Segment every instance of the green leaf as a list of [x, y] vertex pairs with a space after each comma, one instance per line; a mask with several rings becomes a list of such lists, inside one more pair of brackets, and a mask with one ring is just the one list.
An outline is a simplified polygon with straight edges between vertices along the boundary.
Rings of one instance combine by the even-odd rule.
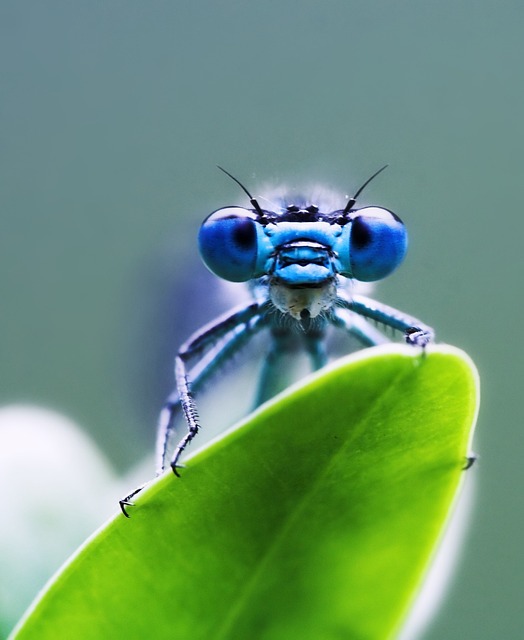
[[168, 473], [137, 497], [129, 520], [119, 515], [92, 537], [57, 575], [17, 629], [16, 638], [54, 639], [64, 634], [76, 640], [120, 637], [163, 639], [273, 639], [386, 638], [397, 630], [416, 594], [442, 532], [460, 485], [478, 405], [478, 382], [474, 367], [464, 354], [449, 347], [432, 347], [424, 357], [419, 349], [390, 344], [342, 359], [276, 398], [189, 459], [180, 479]]

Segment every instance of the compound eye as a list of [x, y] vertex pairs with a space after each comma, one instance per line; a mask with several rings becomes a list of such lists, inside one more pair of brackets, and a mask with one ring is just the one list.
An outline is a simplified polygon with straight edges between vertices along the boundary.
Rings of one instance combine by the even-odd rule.
[[227, 207], [218, 210], [208, 216], [202, 224], [199, 233], [199, 247], [202, 258], [207, 267], [216, 275], [231, 282], [244, 282], [254, 277], [257, 255], [257, 224], [255, 214], [248, 210], [238, 207]]
[[402, 261], [405, 255], [407, 247], [407, 234], [404, 224], [395, 214], [385, 209], [374, 207], [367, 207], [354, 212], [355, 216], [351, 223], [350, 251], [351, 276], [361, 281], [374, 281], [382, 279], [394, 271]]

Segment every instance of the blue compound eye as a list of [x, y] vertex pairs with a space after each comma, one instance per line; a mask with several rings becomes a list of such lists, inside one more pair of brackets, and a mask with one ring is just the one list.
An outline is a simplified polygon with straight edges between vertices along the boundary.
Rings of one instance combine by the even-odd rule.
[[397, 216], [388, 210], [376, 207], [367, 207], [356, 211], [351, 224], [350, 253], [351, 276], [361, 281], [374, 281], [382, 279], [395, 270], [402, 261], [405, 255], [407, 247], [407, 233], [403, 223]]
[[254, 277], [257, 255], [257, 228], [256, 215], [251, 211], [238, 207], [227, 207], [218, 210], [208, 216], [201, 226], [199, 234], [199, 247], [202, 258], [207, 267], [218, 276], [226, 280], [234, 282], [244, 282]]

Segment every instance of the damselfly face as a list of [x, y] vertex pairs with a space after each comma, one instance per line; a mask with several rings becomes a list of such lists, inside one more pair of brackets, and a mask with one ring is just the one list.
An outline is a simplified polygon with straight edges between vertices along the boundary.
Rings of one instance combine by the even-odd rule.
[[199, 236], [200, 252], [207, 267], [218, 276], [228, 281], [243, 282], [261, 278], [268, 284], [270, 301], [283, 313], [288, 313], [297, 320], [315, 317], [333, 305], [340, 276], [363, 282], [378, 281], [393, 272], [403, 260], [407, 247], [407, 232], [400, 218], [390, 211], [379, 207], [371, 207], [324, 210], [315, 204], [293, 205], [284, 201], [277, 211], [259, 208], [224, 207], [214, 212], [203, 222]]

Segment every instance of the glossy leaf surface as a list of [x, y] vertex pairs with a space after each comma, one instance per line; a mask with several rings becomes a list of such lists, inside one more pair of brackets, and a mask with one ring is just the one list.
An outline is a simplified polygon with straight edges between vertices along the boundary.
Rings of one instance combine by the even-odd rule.
[[340, 360], [276, 398], [188, 460], [179, 480], [169, 472], [138, 496], [129, 520], [119, 515], [91, 538], [57, 576], [18, 628], [17, 638], [53, 639], [64, 633], [77, 640], [115, 637], [168, 639], [272, 639], [388, 638], [397, 630], [416, 594], [459, 489], [478, 405], [478, 380], [473, 365], [462, 352], [446, 347], [432, 347], [424, 357], [418, 349], [388, 344]]

